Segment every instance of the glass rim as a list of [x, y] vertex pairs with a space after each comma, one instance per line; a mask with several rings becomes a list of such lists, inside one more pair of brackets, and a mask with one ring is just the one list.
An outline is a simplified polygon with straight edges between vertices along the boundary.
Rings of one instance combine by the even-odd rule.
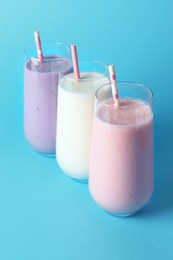
[[[114, 109], [125, 109], [123, 110], [136, 109], [134, 108], [145, 106], [147, 104], [151, 104], [151, 103], [153, 99], [153, 92], [149, 87], [144, 84], [138, 82], [132, 81], [117, 81], [117, 84], [122, 84], [120, 83], [126, 84], [135, 85], [144, 89], [149, 93], [149, 97], [147, 103], [141, 103], [134, 105], [136, 106], [130, 107], [120, 107], [120, 106], [118, 107], [114, 106]], [[112, 108], [112, 105], [111, 104], [107, 104], [106, 102], [101, 100], [98, 96], [98, 92], [101, 91], [99, 90], [107, 86], [110, 86], [111, 89], [111, 83], [109, 83], [111, 82], [107, 83], [101, 86], [97, 89], [95, 93], [95, 97], [98, 102], [106, 107], [111, 108]], [[128, 97], [126, 99], [128, 100], [132, 97]], [[139, 100], [141, 99], [137, 100], [137, 101], [141, 101]]]
[[96, 71], [82, 71], [88, 73], [92, 72], [95, 73], [99, 73], [101, 76], [97, 78], [85, 79], [86, 78], [75, 79], [75, 77], [71, 78], [70, 78], [67, 76], [75, 73], [73, 72], [72, 72], [68, 74], [64, 75], [60, 72], [59, 73], [59, 74], [61, 78], [69, 80], [69, 81], [84, 82], [96, 81], [101, 79], [108, 75], [108, 65], [103, 61], [95, 59], [80, 59], [78, 60], [79, 66], [79, 70], [80, 68], [80, 63], [86, 63], [101, 64], [105, 70], [105, 72], [103, 73], [100, 72], [100, 73]]
[[[67, 55], [71, 53], [71, 50], [69, 45], [62, 42], [56, 41], [42, 41], [42, 45], [46, 44], [48, 45], [57, 46], [55, 45], [60, 46], [64, 46], [67, 50], [65, 54]], [[35, 47], [36, 50], [36, 46], [35, 43], [30, 43], [32, 44], [28, 44], [24, 49], [24, 54], [27, 56], [31, 56], [27, 53], [27, 49], [28, 50], [33, 47]], [[60, 58], [65, 56], [63, 55], [64, 56], [60, 56]]]

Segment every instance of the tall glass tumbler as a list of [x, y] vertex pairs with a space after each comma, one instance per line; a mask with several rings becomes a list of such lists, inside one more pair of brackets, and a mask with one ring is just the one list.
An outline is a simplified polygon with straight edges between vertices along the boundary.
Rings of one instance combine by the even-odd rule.
[[25, 57], [24, 72], [24, 128], [25, 136], [30, 145], [38, 152], [45, 155], [50, 156], [55, 156], [56, 130], [57, 108], [58, 83], [59, 79], [59, 72], [67, 73], [72, 72], [72, 64], [70, 60], [70, 53], [71, 55], [70, 47], [62, 43], [56, 42], [43, 42], [42, 46], [44, 58], [42, 62], [38, 61], [36, 47], [34, 44], [29, 46], [25, 48], [24, 53]]
[[89, 188], [91, 195], [97, 204], [106, 211], [117, 216], [125, 216], [133, 214], [142, 208], [149, 200], [153, 191], [153, 115], [152, 106], [153, 94], [149, 88], [141, 84], [130, 82], [118, 82], [118, 86], [120, 99], [120, 108], [115, 107], [112, 96], [110, 83], [99, 88], [96, 92], [96, 100], [91, 150], [89, 176]]
[[80, 79], [75, 79], [74, 73], [66, 75], [61, 74], [60, 77], [59, 86], [57, 124], [56, 158], [59, 165], [64, 172], [71, 177], [77, 180], [83, 181], [87, 181], [88, 177], [89, 163], [91, 139], [93, 119], [95, 92], [97, 88], [101, 85], [109, 82], [108, 75], [108, 67], [104, 62], [92, 60], [88, 61], [79, 61]]

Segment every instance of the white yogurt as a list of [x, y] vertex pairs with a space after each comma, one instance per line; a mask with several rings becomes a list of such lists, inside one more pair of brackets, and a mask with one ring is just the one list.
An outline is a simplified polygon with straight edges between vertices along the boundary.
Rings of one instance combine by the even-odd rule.
[[60, 80], [59, 84], [58, 95], [58, 104], [57, 125], [56, 148], [56, 158], [59, 165], [66, 174], [74, 178], [81, 180], [87, 180], [88, 178], [89, 161], [90, 153], [91, 139], [93, 120], [93, 115], [95, 96], [95, 92], [97, 88], [107, 83], [108, 83], [108, 79], [103, 74], [92, 72], [80, 72], [80, 80], [75, 80], [73, 73], [68, 75]]

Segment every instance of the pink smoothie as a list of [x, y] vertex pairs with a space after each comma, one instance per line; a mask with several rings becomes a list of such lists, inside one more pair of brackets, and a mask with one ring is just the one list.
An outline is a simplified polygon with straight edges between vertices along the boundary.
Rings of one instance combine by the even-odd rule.
[[92, 196], [97, 203], [106, 211], [116, 214], [131, 214], [137, 211], [145, 205], [151, 197], [153, 189], [153, 116], [150, 107], [139, 101], [125, 100], [120, 100], [120, 109], [113, 108], [113, 104], [109, 109], [102, 106], [98, 110], [94, 120], [93, 138], [90, 162], [89, 181], [89, 188]]
[[25, 135], [27, 140], [32, 146], [35, 150], [41, 153], [48, 154], [55, 154], [56, 123], [57, 113], [57, 102], [58, 80], [58, 72], [69, 73], [72, 71], [72, 66], [69, 66], [64, 72], [64, 68], [66, 64], [70, 64], [68, 59], [63, 58], [59, 59], [55, 56], [47, 56], [45, 62], [39, 62], [35, 59], [36, 60], [30, 60], [26, 63], [24, 71], [24, 127]]

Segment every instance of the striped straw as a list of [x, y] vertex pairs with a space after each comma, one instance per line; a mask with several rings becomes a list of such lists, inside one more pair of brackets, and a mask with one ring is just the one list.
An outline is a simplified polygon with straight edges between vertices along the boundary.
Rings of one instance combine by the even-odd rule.
[[73, 64], [74, 71], [75, 79], [78, 79], [76, 80], [80, 79], [80, 74], [79, 70], [78, 61], [77, 52], [76, 45], [71, 45], [72, 60]]
[[34, 31], [34, 35], [36, 46], [38, 57], [39, 61], [42, 62], [43, 61], [43, 57], [41, 44], [40, 35], [38, 31]]
[[110, 79], [112, 88], [112, 94], [114, 101], [114, 105], [118, 107], [119, 107], [119, 98], [117, 86], [116, 81], [116, 75], [113, 63], [112, 65], [110, 65], [108, 66], [109, 70]]

